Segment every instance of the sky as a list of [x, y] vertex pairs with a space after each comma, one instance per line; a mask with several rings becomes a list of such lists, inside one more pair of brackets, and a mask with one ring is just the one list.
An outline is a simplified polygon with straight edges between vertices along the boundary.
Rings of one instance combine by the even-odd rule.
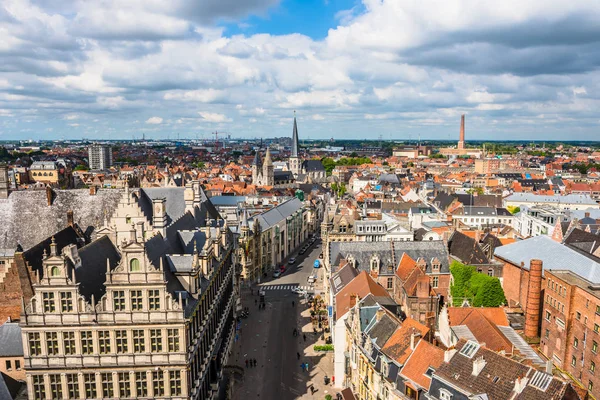
[[208, 138], [217, 130], [235, 139], [291, 136], [295, 110], [301, 139], [458, 139], [460, 115], [466, 113], [466, 139], [600, 140], [600, 0], [418, 0], [4, 0], [0, 2], [0, 139], [61, 139]]

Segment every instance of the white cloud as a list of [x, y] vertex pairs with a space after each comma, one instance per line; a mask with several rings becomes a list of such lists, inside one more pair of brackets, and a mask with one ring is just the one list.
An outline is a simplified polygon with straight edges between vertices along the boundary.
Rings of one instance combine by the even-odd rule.
[[163, 122], [163, 118], [155, 116], [148, 118], [145, 122], [148, 124], [153, 124], [155, 125], [160, 124]]
[[316, 114], [312, 115], [312, 120], [319, 121], [325, 120], [325, 117], [323, 115], [319, 114]]
[[225, 116], [227, 115], [217, 113], [205, 112], [198, 112], [202, 119], [208, 122], [219, 123], [225, 122], [229, 122], [232, 121]]

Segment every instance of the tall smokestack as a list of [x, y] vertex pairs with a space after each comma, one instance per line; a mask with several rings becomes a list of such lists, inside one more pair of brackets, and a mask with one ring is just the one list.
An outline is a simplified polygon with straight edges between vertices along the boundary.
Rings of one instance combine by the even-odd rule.
[[462, 113], [461, 118], [460, 136], [458, 144], [458, 149], [464, 149], [465, 141], [465, 115], [463, 114]]
[[524, 330], [525, 336], [531, 338], [538, 337], [539, 316], [540, 310], [540, 304], [542, 280], [542, 261], [538, 259], [533, 259], [530, 261], [529, 280], [525, 320], [525, 326]]

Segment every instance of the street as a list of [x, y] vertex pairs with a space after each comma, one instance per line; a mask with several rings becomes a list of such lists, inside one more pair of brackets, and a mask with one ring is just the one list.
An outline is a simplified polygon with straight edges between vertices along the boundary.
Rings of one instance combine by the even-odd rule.
[[[314, 269], [313, 264], [321, 252], [321, 243], [319, 239], [304, 255], [296, 255], [297, 259], [295, 265], [288, 265], [285, 273], [280, 277], [275, 279], [271, 278], [243, 292], [243, 305], [251, 310], [248, 319], [242, 319], [240, 339], [236, 344], [234, 358], [239, 366], [244, 368], [243, 382], [235, 384], [232, 399], [245, 399], [250, 398], [273, 399], [324, 398], [327, 393], [335, 394], [322, 383], [325, 375], [330, 376], [333, 372], [333, 352], [317, 354], [313, 349], [314, 344], [324, 344], [320, 334], [315, 334], [310, 319], [310, 311], [307, 307], [305, 298], [290, 291], [295, 287], [308, 288], [307, 278], [316, 271], [319, 277], [315, 285], [315, 294], [320, 294], [321, 282], [321, 269]], [[259, 310], [260, 297], [258, 295], [258, 290], [264, 290], [265, 310]], [[257, 367], [246, 366], [245, 360], [257, 359]], [[308, 363], [308, 370], [304, 371], [300, 366], [304, 363]], [[309, 389], [312, 384], [315, 390], [314, 397]], [[293, 335], [294, 328], [299, 330], [298, 336]]]

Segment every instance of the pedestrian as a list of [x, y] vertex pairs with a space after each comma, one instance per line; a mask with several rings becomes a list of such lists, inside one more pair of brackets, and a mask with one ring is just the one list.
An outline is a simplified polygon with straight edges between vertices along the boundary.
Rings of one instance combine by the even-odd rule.
[[295, 303], [296, 302], [292, 301], [292, 307], [295, 307]]
[[306, 334], [303, 334], [303, 339], [305, 343], [306, 341]]
[[253, 360], [254, 366], [255, 368], [257, 365], [257, 360], [255, 359]]
[[252, 361], [250, 358], [249, 362], [249, 366], [252, 367]]
[[315, 390], [313, 385], [311, 384], [310, 388], [311, 394], [312, 395], [314, 395]]
[[297, 352], [297, 359], [299, 360], [301, 356], [299, 352]]
[[309, 368], [309, 363], [305, 363], [306, 367], [306, 371], [308, 372]]
[[255, 306], [257, 304], [258, 300], [256, 298], [255, 301]]
[[248, 360], [245, 360], [245, 365], [247, 369], [248, 367]]
[[304, 370], [304, 364], [303, 362], [300, 366], [302, 370], [303, 372]]

